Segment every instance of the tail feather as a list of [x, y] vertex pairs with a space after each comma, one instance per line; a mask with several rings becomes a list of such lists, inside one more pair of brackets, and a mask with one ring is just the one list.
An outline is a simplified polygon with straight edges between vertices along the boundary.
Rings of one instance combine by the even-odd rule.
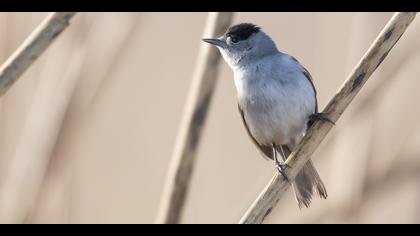
[[310, 205], [312, 197], [315, 192], [322, 198], [326, 199], [328, 195], [325, 187], [313, 164], [310, 159], [303, 168], [298, 174], [295, 180], [292, 184], [295, 194], [296, 199], [300, 209], [304, 206], [308, 208]]
[[[302, 208], [304, 205], [307, 209], [309, 207], [312, 199], [313, 194], [316, 192], [320, 198], [326, 199], [328, 195], [325, 187], [311, 160], [309, 160], [298, 174], [292, 184], [295, 193], [295, 197], [298, 203], [299, 208]], [[281, 145], [276, 148], [281, 154], [284, 161], [289, 156], [291, 152], [291, 148], [287, 145]]]

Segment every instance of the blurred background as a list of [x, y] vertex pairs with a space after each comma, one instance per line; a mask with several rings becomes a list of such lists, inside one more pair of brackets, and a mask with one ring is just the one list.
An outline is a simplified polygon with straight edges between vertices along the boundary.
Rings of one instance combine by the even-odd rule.
[[[154, 223], [166, 174], [196, 61], [207, 14], [203, 13], [79, 13], [71, 20], [71, 25], [42, 56], [0, 100], [0, 222], [29, 223]], [[420, 106], [416, 106], [420, 98], [420, 20], [416, 19], [347, 110], [312, 157], [329, 192], [328, 200], [315, 199], [309, 209], [299, 210], [290, 188], [264, 223], [420, 223]], [[232, 72], [223, 62], [198, 153], [198, 159], [184, 213], [182, 223], [236, 223], [275, 172], [272, 162], [263, 159], [247, 135], [238, 112]], [[311, 72], [317, 90], [320, 109], [324, 107], [391, 17], [393, 13], [235, 13], [233, 23], [252, 22], [262, 27], [277, 43], [279, 49], [295, 56]], [[48, 13], [0, 13], [0, 61], [4, 62]]]

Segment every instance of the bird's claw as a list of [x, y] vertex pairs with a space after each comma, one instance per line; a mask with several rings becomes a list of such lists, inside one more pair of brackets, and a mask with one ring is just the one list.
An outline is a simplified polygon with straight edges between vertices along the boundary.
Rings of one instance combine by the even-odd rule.
[[313, 124], [316, 120], [320, 120], [322, 121], [332, 123], [330, 124], [335, 125], [335, 122], [334, 122], [328, 117], [326, 113], [319, 112], [321, 113], [315, 113], [311, 115], [310, 114], [309, 121], [310, 119], [310, 124]]
[[284, 164], [276, 163], [276, 168], [279, 174], [284, 177], [286, 181], [290, 182], [288, 177], [285, 171], [286, 171], [287, 168], [291, 168], [290, 167], [288, 164]]

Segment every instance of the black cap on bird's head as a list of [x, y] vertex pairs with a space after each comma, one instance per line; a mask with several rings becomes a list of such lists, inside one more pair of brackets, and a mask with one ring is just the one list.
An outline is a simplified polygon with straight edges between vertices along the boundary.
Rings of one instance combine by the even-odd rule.
[[250, 36], [261, 31], [261, 28], [251, 23], [240, 23], [229, 27], [223, 36], [217, 39], [203, 39], [203, 41], [217, 46], [223, 46], [223, 40], [225, 40], [229, 37], [234, 42], [248, 39]]
[[244, 40], [248, 39], [251, 35], [255, 33], [260, 32], [261, 28], [251, 23], [242, 23], [230, 27], [226, 32], [225, 35], [225, 37], [233, 37], [238, 39], [239, 40]]

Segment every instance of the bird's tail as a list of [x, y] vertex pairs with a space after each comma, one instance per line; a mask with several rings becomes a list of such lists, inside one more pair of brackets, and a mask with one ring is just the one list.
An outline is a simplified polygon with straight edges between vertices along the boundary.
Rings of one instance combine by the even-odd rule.
[[311, 160], [309, 160], [298, 174], [292, 184], [295, 194], [296, 199], [300, 209], [303, 205], [308, 208], [310, 205], [313, 194], [317, 193], [321, 199], [322, 198], [327, 199], [327, 192], [325, 187], [313, 164]]
[[[314, 193], [318, 194], [320, 198], [327, 199], [327, 192], [325, 187], [311, 160], [309, 160], [298, 174], [292, 184], [295, 193], [295, 197], [297, 201], [300, 209], [302, 206], [309, 207]], [[284, 160], [289, 156], [291, 152], [291, 148], [286, 145], [281, 145], [282, 151], [286, 157], [282, 155]]]

